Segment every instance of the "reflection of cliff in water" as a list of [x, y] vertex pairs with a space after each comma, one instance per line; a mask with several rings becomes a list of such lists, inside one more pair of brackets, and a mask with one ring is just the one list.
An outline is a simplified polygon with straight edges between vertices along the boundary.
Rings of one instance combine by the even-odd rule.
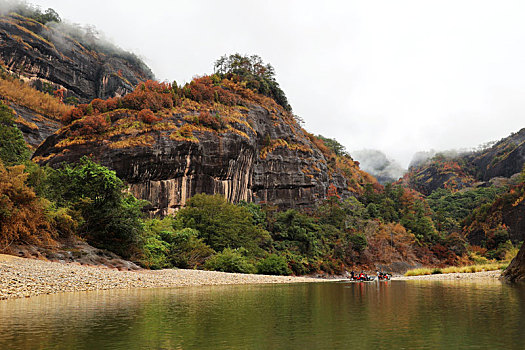
[[124, 349], [163, 348], [268, 348], [285, 347], [290, 349], [333, 348], [345, 348], [359, 340], [360, 348], [470, 347], [499, 348], [510, 348], [525, 341], [522, 329], [525, 319], [525, 289], [512, 287], [496, 282], [481, 283], [455, 282], [404, 282], [394, 281], [377, 283], [328, 283], [293, 285], [235, 286], [73, 293], [0, 302], [0, 348], [19, 349], [42, 348], [101, 348]]

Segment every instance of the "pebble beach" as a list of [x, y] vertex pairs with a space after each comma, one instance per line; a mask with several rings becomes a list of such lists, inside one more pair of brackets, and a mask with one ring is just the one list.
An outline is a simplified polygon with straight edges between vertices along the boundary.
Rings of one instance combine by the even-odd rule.
[[250, 284], [273, 283], [298, 283], [327, 281], [323, 279], [303, 277], [255, 275], [209, 271], [176, 269], [156, 270], [122, 271], [101, 267], [88, 266], [72, 263], [63, 263], [23, 258], [0, 254], [0, 299], [21, 298], [45, 294], [51, 294], [65, 292], [139, 288], [175, 287], [205, 285]]
[[[24, 258], [0, 254], [0, 299], [22, 298], [45, 294], [68, 292], [118, 289], [177, 287], [240, 284], [285, 283], [297, 283], [331, 281], [336, 280], [306, 277], [256, 275], [210, 271], [177, 269], [125, 271], [97, 266], [88, 266], [75, 263], [64, 263]], [[487, 280], [498, 281], [502, 271], [486, 271], [475, 273], [458, 273], [412, 276], [394, 276], [392, 280], [410, 281], [419, 280], [439, 281], [443, 280]]]
[[496, 270], [494, 271], [487, 271], [472, 273], [459, 273], [437, 274], [430, 275], [410, 276], [394, 276], [391, 280], [400, 280], [404, 281], [417, 280], [442, 281], [459, 280], [467, 281], [472, 280], [492, 280], [496, 281], [500, 278], [501, 274], [501, 270]]

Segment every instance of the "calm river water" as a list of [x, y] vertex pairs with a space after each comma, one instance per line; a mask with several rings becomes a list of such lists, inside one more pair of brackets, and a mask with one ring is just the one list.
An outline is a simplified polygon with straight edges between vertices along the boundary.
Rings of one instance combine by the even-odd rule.
[[427, 349], [525, 349], [525, 289], [503, 285], [498, 282], [464, 282], [395, 281], [376, 283], [327, 283], [275, 285], [195, 287], [187, 288], [73, 293], [16, 300], [0, 301], [0, 349], [270, 349]]

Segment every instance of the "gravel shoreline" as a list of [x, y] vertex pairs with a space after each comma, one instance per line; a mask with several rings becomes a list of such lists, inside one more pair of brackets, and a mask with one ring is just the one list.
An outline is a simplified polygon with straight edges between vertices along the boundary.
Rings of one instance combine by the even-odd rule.
[[118, 289], [143, 288], [173, 287], [207, 285], [248, 284], [275, 283], [295, 283], [333, 281], [325, 279], [304, 277], [253, 275], [210, 271], [175, 269], [157, 270], [121, 271], [114, 269], [81, 265], [73, 263], [62, 263], [23, 258], [0, 254], [0, 300], [5, 299], [29, 297], [44, 294], [51, 294], [64, 292]]
[[[172, 287], [193, 286], [200, 286], [239, 284], [296, 283], [338, 281], [333, 279], [306, 277], [255, 275], [211, 271], [176, 269], [156, 270], [122, 271], [96, 266], [88, 266], [75, 263], [63, 263], [24, 258], [0, 254], [0, 300], [7, 299], [29, 297], [44, 294], [52, 294], [64, 292], [87, 291], [117, 289]], [[454, 280], [469, 281], [476, 280], [497, 281], [501, 275], [501, 270], [472, 273], [459, 273], [413, 276], [394, 276], [391, 280], [398, 281], [425, 280], [435, 281]]]
[[460, 273], [438, 274], [431, 275], [409, 276], [396, 276], [392, 277], [392, 280], [406, 281], [415, 280], [430, 280], [434, 281], [449, 280], [493, 280], [497, 281], [501, 275], [501, 270], [496, 270], [494, 271], [487, 271], [471, 273]]

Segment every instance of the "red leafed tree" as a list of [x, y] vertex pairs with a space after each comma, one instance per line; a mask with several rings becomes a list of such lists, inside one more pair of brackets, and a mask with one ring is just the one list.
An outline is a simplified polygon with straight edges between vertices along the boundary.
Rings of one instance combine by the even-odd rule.
[[333, 198], [341, 198], [338, 194], [336, 186], [334, 184], [330, 184], [327, 191], [327, 197], [328, 199]]
[[149, 109], [142, 109], [138, 114], [138, 118], [143, 122], [149, 124], [162, 120], [162, 118], [160, 117], [155, 116], [155, 114]]
[[93, 116], [87, 116], [72, 126], [72, 129], [76, 129], [72, 133], [73, 136], [80, 136], [101, 134], [108, 130], [110, 124], [104, 116], [98, 115]]
[[61, 88], [54, 91], [54, 96], [60, 100], [60, 102], [63, 102], [64, 94], [66, 90], [63, 88]]

